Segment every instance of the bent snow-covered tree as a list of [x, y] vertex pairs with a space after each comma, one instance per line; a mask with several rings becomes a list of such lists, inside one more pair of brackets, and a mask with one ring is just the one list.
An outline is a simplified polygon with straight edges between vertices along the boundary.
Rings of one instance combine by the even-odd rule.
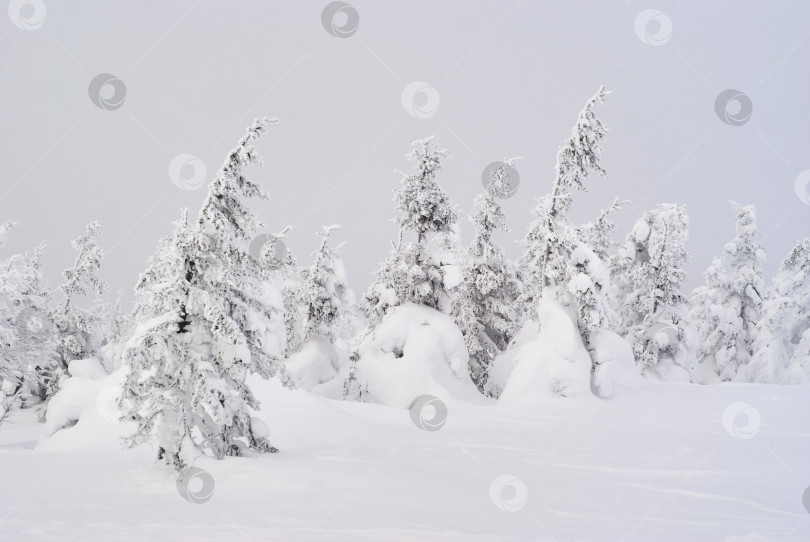
[[126, 419], [137, 422], [137, 430], [128, 440], [130, 446], [149, 441], [157, 442], [158, 458], [179, 470], [189, 465], [196, 455], [203, 453], [218, 458], [252, 451], [269, 452], [276, 451], [255, 428], [251, 414], [259, 405], [244, 380], [250, 371], [268, 377], [278, 374], [287, 385], [291, 384], [280, 357], [284, 344], [284, 329], [277, 295], [268, 295], [269, 270], [246, 251], [259, 223], [246, 200], [268, 197], [261, 187], [243, 175], [243, 167], [262, 163], [252, 143], [265, 132], [269, 119], [256, 120], [228, 157], [212, 183], [196, 223], [191, 225], [185, 211], [172, 236], [163, 240], [155, 257], [138, 282], [137, 331], [127, 344], [123, 359], [130, 367], [120, 403]]
[[737, 215], [736, 237], [724, 247], [722, 263], [715, 260], [706, 274], [707, 284], [698, 288], [693, 292], [691, 317], [697, 328], [697, 359], [707, 370], [712, 371], [723, 381], [737, 380], [738, 374], [744, 379], [748, 364], [753, 354], [755, 327], [760, 318], [760, 310], [764, 294], [763, 266], [765, 262], [765, 252], [761, 242], [763, 236], [756, 225], [756, 209], [752, 206], [741, 206], [731, 201]]
[[509, 231], [502, 208], [498, 200], [501, 194], [509, 193], [507, 166], [512, 166], [511, 160], [507, 160], [499, 167], [494, 169], [491, 181], [484, 192], [476, 196], [475, 209], [469, 218], [475, 226], [474, 238], [465, 253], [463, 269], [464, 282], [454, 304], [453, 316], [463, 335], [470, 357], [470, 372], [473, 380], [483, 393], [492, 363], [497, 355], [504, 352], [520, 326], [520, 314], [515, 303], [522, 291], [511, 262], [505, 257], [502, 250], [492, 238], [494, 231]]
[[555, 167], [556, 174], [551, 194], [541, 197], [533, 211], [535, 218], [524, 239], [525, 250], [519, 262], [520, 276], [525, 286], [519, 301], [527, 319], [537, 318], [542, 299], [547, 298], [567, 307], [574, 316], [583, 343], [591, 358], [592, 370], [601, 363], [591, 341], [597, 331], [608, 326], [611, 314], [607, 300], [610, 276], [605, 260], [610, 243], [609, 238], [614, 224], [608, 218], [624, 204], [617, 200], [600, 214], [596, 221], [574, 227], [568, 216], [573, 200], [573, 190], [587, 191], [585, 181], [591, 172], [606, 179], [606, 173], [600, 163], [601, 150], [599, 145], [608, 130], [594, 113], [595, 104], [604, 102], [609, 93], [603, 86], [588, 101], [579, 115], [571, 135], [559, 150]]
[[524, 239], [525, 251], [519, 261], [519, 267], [524, 285], [524, 293], [521, 299], [526, 314], [534, 314], [545, 291], [549, 291], [557, 300], [565, 301], [571, 272], [570, 257], [579, 240], [572, 230], [568, 215], [573, 199], [572, 190], [588, 191], [584, 181], [591, 172], [604, 177], [606, 173], [601, 166], [599, 158], [601, 151], [599, 144], [607, 132], [606, 126], [595, 116], [594, 108], [597, 103], [603, 103], [610, 93], [602, 86], [588, 101], [579, 115], [572, 133], [557, 153], [556, 173], [551, 193], [539, 199], [533, 211], [535, 217]]

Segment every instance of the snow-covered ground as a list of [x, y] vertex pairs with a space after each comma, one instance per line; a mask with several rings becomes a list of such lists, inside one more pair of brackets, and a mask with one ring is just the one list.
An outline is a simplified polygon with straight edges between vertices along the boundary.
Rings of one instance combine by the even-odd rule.
[[[209, 473], [214, 484], [210, 500], [195, 505], [180, 496], [173, 471], [153, 463], [153, 451], [146, 446], [122, 452], [117, 437], [126, 428], [109, 421], [104, 408], [115, 403], [101, 380], [86, 395], [78, 423], [47, 438], [33, 411], [20, 411], [0, 427], [0, 540], [246, 540], [352, 540], [385, 541], [437, 540], [784, 541], [810, 541], [810, 515], [801, 502], [810, 481], [810, 387], [804, 386], [746, 385], [707, 386], [649, 383], [638, 387], [619, 387], [611, 398], [549, 398], [478, 405], [449, 401], [446, 423], [437, 431], [417, 428], [407, 409], [326, 399], [307, 392], [285, 390], [276, 383], [253, 378], [251, 385], [262, 402], [262, 416], [280, 453], [251, 458], [199, 459], [194, 465]], [[209, 492], [204, 475], [188, 483], [193, 495]], [[753, 417], [732, 415], [744, 405], [751, 405]]]

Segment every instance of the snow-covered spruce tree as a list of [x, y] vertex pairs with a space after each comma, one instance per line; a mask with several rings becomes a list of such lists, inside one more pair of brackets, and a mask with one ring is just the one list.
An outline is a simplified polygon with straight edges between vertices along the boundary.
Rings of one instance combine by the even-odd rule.
[[581, 111], [571, 135], [559, 150], [555, 167], [556, 173], [551, 194], [539, 198], [533, 213], [535, 217], [524, 239], [525, 251], [519, 261], [520, 274], [524, 285], [524, 292], [521, 301], [525, 313], [534, 315], [545, 290], [559, 300], [564, 300], [571, 275], [570, 256], [575, 247], [577, 237], [571, 234], [568, 213], [572, 203], [572, 190], [588, 191], [584, 181], [591, 171], [604, 177], [605, 173], [600, 164], [599, 157], [601, 152], [599, 144], [608, 130], [595, 115], [594, 108], [597, 103], [603, 103], [609, 93], [602, 85]]
[[244, 381], [249, 371], [268, 377], [278, 374], [287, 385], [292, 384], [280, 358], [284, 345], [280, 306], [272, 305], [266, 288], [270, 271], [245, 250], [259, 223], [245, 202], [251, 198], [267, 198], [266, 192], [242, 174], [243, 167], [262, 163], [252, 143], [265, 132], [269, 119], [257, 119], [227, 158], [211, 185], [196, 224], [190, 225], [185, 212], [172, 236], [162, 241], [158, 253], [138, 282], [137, 331], [128, 342], [124, 358], [131, 366], [120, 404], [126, 418], [136, 422], [138, 428], [128, 441], [130, 445], [156, 440], [159, 459], [179, 470], [189, 465], [200, 452], [218, 458], [254, 452], [275, 452], [265, 436], [255, 430], [250, 412], [259, 405]]
[[688, 219], [684, 207], [674, 204], [660, 204], [657, 208], [644, 213], [627, 236], [625, 244], [611, 263], [611, 276], [617, 284], [614, 301], [621, 318], [620, 331], [631, 344], [642, 373], [653, 373], [665, 380], [694, 380], [695, 374], [693, 347], [694, 333], [688, 314], [688, 302], [681, 289], [685, 276], [684, 266], [690, 255], [684, 246], [688, 236]]
[[[714, 380], [717, 373], [714, 366], [714, 353], [723, 350], [723, 356], [727, 356], [724, 331], [736, 329], [733, 312], [724, 310], [723, 303], [730, 291], [728, 274], [721, 258], [715, 256], [704, 274], [704, 283], [693, 290], [690, 301], [691, 306], [690, 317], [695, 324], [696, 330], [696, 359], [699, 363], [700, 372], [699, 376], [702, 383], [710, 383]], [[704, 370], [708, 365], [712, 365], [709, 375], [704, 374]]]
[[619, 244], [612, 240], [616, 225], [611, 219], [611, 215], [621, 210], [630, 200], [622, 200], [615, 198], [613, 202], [609, 207], [602, 209], [598, 217], [594, 221], [586, 223], [578, 227], [577, 235], [580, 240], [587, 246], [604, 262], [608, 262], [613, 248]]
[[761, 241], [763, 236], [756, 225], [756, 209], [752, 206], [741, 206], [731, 201], [737, 216], [736, 227], [736, 237], [724, 247], [723, 258], [724, 269], [718, 269], [718, 262], [714, 261], [706, 274], [707, 283], [693, 292], [691, 318], [696, 323], [698, 344], [696, 353], [698, 362], [713, 372], [723, 381], [733, 381], [739, 377], [745, 379], [747, 366], [753, 354], [755, 327], [760, 318], [760, 310], [764, 293], [763, 265], [765, 261], [765, 252]]
[[99, 315], [102, 340], [99, 347], [103, 355], [101, 356], [106, 370], [111, 373], [119, 368], [125, 340], [131, 335], [133, 323], [131, 314], [123, 309], [123, 292], [119, 291], [114, 303], [108, 303], [99, 298], [94, 308], [94, 312]]
[[557, 153], [556, 174], [551, 194], [541, 197], [533, 211], [535, 218], [524, 239], [525, 251], [519, 262], [520, 276], [524, 284], [523, 294], [519, 300], [522, 309], [529, 319], [536, 317], [542, 299], [547, 298], [557, 302], [573, 314], [582, 340], [591, 357], [592, 371], [601, 363], [591, 340], [598, 330], [608, 326], [613, 316], [606, 299], [610, 276], [605, 263], [613, 227], [610, 216], [625, 204], [617, 199], [595, 221], [579, 226], [572, 225], [567, 215], [573, 200], [573, 190], [588, 191], [584, 181], [591, 172], [605, 178], [606, 174], [600, 163], [600, 143], [608, 130], [594, 114], [595, 104], [604, 102], [609, 93], [602, 86], [580, 113], [571, 135]]
[[810, 277], [810, 237], [797, 243], [784, 259], [770, 286], [766, 291], [761, 309], [761, 316], [756, 328], [754, 344], [754, 353], [747, 369], [748, 381], [762, 383], [785, 382], [799, 382], [808, 375], [807, 345], [810, 338]]
[[[65, 281], [59, 288], [64, 300], [52, 309], [50, 317], [58, 332], [57, 346], [64, 369], [72, 360], [88, 358], [99, 354], [99, 346], [104, 339], [101, 335], [101, 316], [98, 311], [98, 297], [104, 294], [108, 288], [107, 284], [100, 279], [99, 275], [104, 252], [96, 243], [101, 234], [101, 225], [96, 221], [87, 225], [85, 233], [71, 243], [78, 253], [72, 267], [63, 271]], [[95, 294], [96, 298], [90, 309], [84, 309], [76, 306], [77, 297]]]
[[573, 298], [572, 306], [576, 307], [577, 324], [584, 345], [588, 351], [592, 362], [592, 371], [601, 363], [591, 342], [594, 335], [598, 330], [608, 326], [611, 314], [607, 300], [606, 295], [609, 284], [610, 273], [606, 265], [593, 249], [584, 243], [578, 242], [571, 254], [571, 276], [567, 286], [568, 292]]
[[338, 250], [331, 247], [329, 241], [333, 232], [341, 228], [340, 224], [324, 227], [324, 232], [317, 233], [322, 237], [319, 247], [313, 254], [314, 260], [311, 266], [301, 271], [301, 282], [296, 294], [297, 303], [302, 307], [304, 315], [302, 343], [318, 338], [326, 340], [339, 350], [343, 350], [348, 362], [349, 346], [346, 342], [351, 333], [347, 333], [352, 327], [351, 319], [353, 315], [352, 308], [353, 302], [343, 266]]
[[[284, 358], [299, 350], [302, 344], [302, 319], [301, 308], [296, 301], [296, 295], [300, 285], [300, 270], [294, 254], [289, 247], [285, 247], [283, 258], [278, 269], [282, 285], [282, 294], [286, 343]], [[278, 239], [282, 239], [288, 229], [288, 228], [275, 236]]]
[[[41, 270], [41, 260], [44, 244], [31, 253], [13, 255], [0, 263], [0, 421], [17, 408], [31, 406], [48, 398], [57, 387], [58, 379], [62, 376], [61, 365], [57, 352], [55, 331], [48, 320], [50, 294], [43, 281]], [[9, 229], [13, 227], [13, 223], [6, 223]]]
[[611, 287], [609, 267], [611, 249], [618, 244], [611, 239], [616, 226], [610, 216], [622, 209], [629, 201], [616, 198], [609, 207], [602, 209], [596, 220], [583, 224], [576, 228], [575, 235], [578, 240], [578, 248], [572, 252], [572, 263], [574, 268], [580, 275], [574, 283], [569, 283], [569, 291], [577, 300], [580, 331], [593, 358], [595, 352], [589, 347], [590, 335], [599, 328], [606, 327], [614, 329], [620, 324], [619, 318], [611, 304], [609, 292]]
[[194, 270], [192, 240], [187, 210], [183, 209], [172, 236], [161, 239], [156, 255], [150, 258], [149, 266], [140, 276], [135, 289], [136, 303], [133, 318], [137, 325], [133, 336], [127, 341], [122, 357], [129, 370], [121, 395], [120, 406], [124, 419], [136, 421], [137, 431], [125, 440], [129, 446], [155, 442], [158, 447], [158, 458], [180, 470], [191, 462], [195, 445], [202, 447], [218, 432], [223, 417], [216, 410], [209, 413], [206, 380], [213, 382], [219, 376], [213, 364], [204, 359], [205, 347], [191, 335], [191, 316], [186, 310], [191, 287], [189, 279]]
[[[412, 152], [406, 156], [416, 162], [416, 173], [403, 176], [400, 187], [395, 192], [395, 199], [398, 215], [395, 220], [400, 225], [399, 241], [394, 246], [389, 256], [376, 274], [376, 279], [365, 295], [366, 313], [371, 328], [375, 327], [390, 308], [409, 302], [424, 305], [446, 313], [450, 312], [453, 296], [452, 291], [457, 284], [456, 262], [451, 261], [454, 250], [450, 250], [456, 230], [457, 215], [447, 195], [436, 182], [436, 174], [441, 168], [441, 162], [449, 153], [445, 150], [437, 147], [433, 137], [414, 142]], [[403, 242], [405, 233], [415, 236], [415, 241]]]
[[498, 353], [504, 352], [520, 326], [520, 314], [517, 309], [516, 302], [521, 290], [511, 263], [504, 255], [502, 250], [492, 238], [494, 231], [509, 231], [502, 208], [498, 200], [500, 194], [508, 193], [506, 167], [513, 164], [507, 159], [500, 167], [493, 170], [492, 178], [486, 190], [475, 198], [475, 209], [469, 218], [475, 226], [474, 237], [465, 254], [463, 269], [464, 281], [454, 304], [453, 316], [462, 333], [470, 355], [470, 372], [473, 380], [482, 392], [487, 381], [491, 365]]

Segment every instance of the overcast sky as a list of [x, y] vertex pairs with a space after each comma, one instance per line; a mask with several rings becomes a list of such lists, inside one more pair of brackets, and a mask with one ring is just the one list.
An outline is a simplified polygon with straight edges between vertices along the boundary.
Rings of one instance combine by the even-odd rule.
[[[322, 224], [343, 223], [344, 257], [353, 289], [362, 294], [395, 234], [391, 196], [412, 140], [433, 134], [453, 153], [438, 180], [463, 210], [465, 240], [469, 240], [468, 214], [485, 165], [508, 156], [519, 156], [520, 190], [504, 204], [514, 233], [501, 239], [512, 257], [517, 255], [535, 198], [550, 190], [557, 148], [569, 134], [579, 109], [601, 83], [616, 93], [598, 111], [611, 130], [603, 146], [608, 181], [592, 178], [589, 193], [577, 195], [573, 217], [587, 221], [617, 195], [633, 201], [619, 217], [620, 239], [644, 210], [664, 201], [686, 204], [691, 220], [689, 289], [698, 284], [709, 261], [733, 235], [734, 215], [727, 201], [756, 204], [769, 255], [768, 279], [796, 240], [810, 235], [810, 206], [803, 202], [802, 172], [810, 168], [810, 24], [810, 4], [801, 1], [757, 2], [683, 0], [679, 2], [591, 1], [353, 1], [333, 18], [336, 37], [324, 27], [322, 13], [329, 1], [12, 1], [0, 22], [1, 218], [21, 222], [4, 251], [5, 256], [47, 241], [46, 272], [52, 287], [75, 255], [69, 244], [92, 219], [102, 221], [106, 280], [130, 298], [138, 274], [184, 205], [197, 212], [206, 189], [186, 190], [173, 183], [168, 168], [177, 155], [187, 155], [183, 176], [193, 185], [195, 171], [209, 180], [255, 115], [281, 119], [258, 144], [266, 165], [248, 172], [270, 192], [273, 200], [255, 206], [271, 232], [293, 224], [288, 243], [305, 264]], [[726, 123], [717, 115], [716, 98], [730, 88], [744, 94], [726, 108]], [[97, 78], [93, 100], [90, 81], [105, 73], [120, 79], [117, 89]], [[404, 90], [422, 89], [411, 98]]]

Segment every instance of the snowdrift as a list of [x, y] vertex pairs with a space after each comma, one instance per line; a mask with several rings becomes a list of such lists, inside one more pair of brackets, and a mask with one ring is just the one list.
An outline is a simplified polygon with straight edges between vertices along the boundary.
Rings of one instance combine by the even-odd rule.
[[317, 337], [304, 344], [300, 351], [288, 357], [285, 362], [286, 367], [292, 376], [297, 388], [308, 391], [321, 396], [333, 399], [342, 399], [344, 381], [347, 375], [347, 367], [341, 367], [341, 356], [336, 347], [321, 337]]
[[512, 347], [496, 360], [488, 387], [503, 403], [534, 397], [576, 397], [593, 393], [601, 397], [608, 397], [613, 394], [617, 385], [640, 385], [644, 380], [637, 372], [632, 349], [619, 335], [607, 330], [600, 330], [592, 339], [596, 357], [601, 362], [591, 379], [591, 358], [583, 343], [574, 318], [566, 309], [553, 299], [543, 299], [537, 320], [528, 322], [517, 336]]
[[515, 363], [499, 400], [506, 402], [528, 396], [546, 397], [553, 396], [580, 396], [590, 391], [590, 357], [582, 343], [578, 329], [570, 314], [558, 302], [544, 298], [539, 311], [539, 332], [530, 340], [518, 348], [515, 354]]
[[119, 449], [123, 446], [119, 438], [131, 434], [135, 427], [133, 423], [119, 421], [120, 413], [118, 406], [122, 384], [126, 376], [127, 367], [121, 368], [108, 376], [97, 360], [93, 359], [71, 361], [68, 370], [72, 377], [63, 380], [61, 389], [50, 400], [47, 407], [43, 435], [36, 446], [36, 450], [51, 452], [67, 452], [80, 447], [100, 446], [103, 442], [108, 448]]
[[390, 310], [370, 336], [361, 345], [357, 366], [360, 379], [366, 382], [370, 401], [403, 408], [408, 407], [416, 397], [425, 394], [433, 395], [445, 401], [458, 400], [480, 403], [487, 402], [470, 379], [468, 370], [469, 356], [461, 333], [451, 318], [430, 308], [409, 303]]
[[616, 333], [602, 328], [590, 339], [599, 363], [596, 367], [592, 376], [591, 387], [594, 394], [600, 397], [605, 398], [612, 396], [618, 386], [639, 386], [644, 384], [645, 380], [638, 371], [632, 349], [628, 342]]

